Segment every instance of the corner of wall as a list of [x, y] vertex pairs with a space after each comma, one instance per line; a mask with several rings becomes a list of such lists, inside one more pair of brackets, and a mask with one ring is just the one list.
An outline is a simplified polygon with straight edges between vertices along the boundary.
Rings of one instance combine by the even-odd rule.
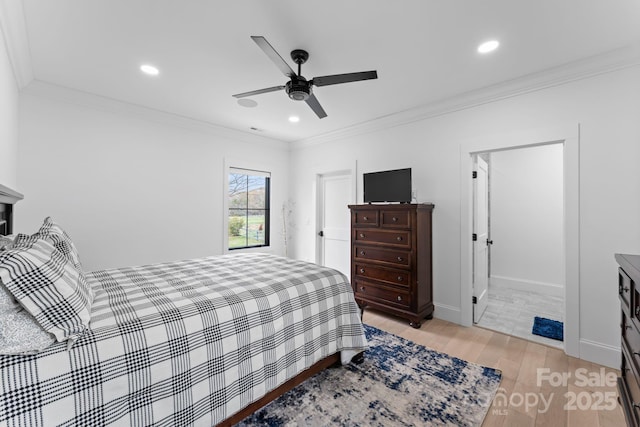
[[0, 29], [4, 37], [4, 41], [11, 66], [12, 67], [15, 80], [19, 89], [26, 87], [34, 78], [31, 56], [22, 1], [12, 1], [0, 0]]

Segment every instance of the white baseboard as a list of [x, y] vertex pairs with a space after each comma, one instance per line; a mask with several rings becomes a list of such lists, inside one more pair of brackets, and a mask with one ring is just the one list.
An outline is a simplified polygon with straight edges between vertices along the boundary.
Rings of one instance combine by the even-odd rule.
[[582, 339], [580, 341], [580, 359], [606, 366], [611, 368], [620, 369], [621, 359], [621, 348], [591, 341]]
[[501, 276], [492, 275], [489, 280], [490, 284], [490, 287], [495, 287], [511, 289], [528, 290], [534, 291], [546, 295], [561, 296], [565, 296], [565, 289], [563, 285], [559, 284], [540, 282]]
[[[434, 303], [434, 317], [443, 320], [462, 325], [461, 320], [461, 315], [460, 308], [458, 307], [449, 306], [444, 304]], [[467, 324], [462, 326], [468, 326]]]
[[[621, 348], [584, 339], [579, 339], [579, 358], [590, 362], [599, 364], [610, 368], [619, 369], [621, 361]], [[434, 311], [434, 317], [443, 320], [458, 324], [464, 326], [471, 326], [462, 324], [460, 308], [436, 303]]]

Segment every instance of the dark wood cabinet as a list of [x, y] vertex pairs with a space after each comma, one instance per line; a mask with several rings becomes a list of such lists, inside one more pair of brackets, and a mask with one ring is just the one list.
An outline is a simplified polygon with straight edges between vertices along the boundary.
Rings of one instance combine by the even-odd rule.
[[640, 425], [640, 256], [636, 255], [616, 254], [615, 258], [620, 266], [618, 270], [618, 291], [621, 304], [621, 375], [618, 381], [620, 399], [627, 424], [635, 427]]
[[351, 213], [351, 279], [356, 301], [363, 310], [368, 306], [409, 320], [411, 326], [419, 328], [423, 319], [432, 317], [434, 311], [432, 284], [432, 218], [433, 204], [368, 204], [364, 205], [349, 205]]

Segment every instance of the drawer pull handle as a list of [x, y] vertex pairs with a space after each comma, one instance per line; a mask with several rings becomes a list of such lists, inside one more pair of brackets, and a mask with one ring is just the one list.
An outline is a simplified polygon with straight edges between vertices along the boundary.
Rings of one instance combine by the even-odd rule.
[[363, 268], [362, 269], [361, 267], [360, 272], [362, 275], [365, 271], [365, 269]]
[[361, 286], [360, 289], [361, 292], [365, 292], [365, 287]]
[[397, 260], [400, 262], [404, 261], [403, 260], [403, 258], [401, 257], [397, 257]]
[[634, 402], [633, 405], [634, 408], [639, 409], [640, 409], [640, 404]]
[[364, 221], [367, 221], [368, 219], [367, 215], [366, 217], [365, 215], [363, 218]]
[[397, 217], [393, 217], [392, 220], [393, 222], [397, 222], [398, 220], [398, 218]]
[[365, 236], [364, 233], [360, 233], [359, 237], [362, 238], [366, 237]]
[[624, 287], [623, 290], [625, 292], [629, 292], [630, 288], [628, 287]]
[[397, 299], [398, 301], [402, 301], [402, 297], [400, 296], [398, 296]]
[[364, 256], [365, 255], [365, 251], [360, 251], [360, 255]]
[[397, 279], [400, 283], [403, 279], [403, 277], [402, 276], [398, 276]]
[[403, 241], [402, 236], [398, 236], [397, 239], [397, 241], [402, 241], [402, 239]]

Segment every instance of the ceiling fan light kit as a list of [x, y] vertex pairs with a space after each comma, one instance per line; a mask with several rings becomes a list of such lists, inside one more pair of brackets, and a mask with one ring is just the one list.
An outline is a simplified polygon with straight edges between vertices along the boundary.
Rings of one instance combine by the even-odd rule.
[[326, 113], [313, 93], [313, 86], [324, 86], [373, 79], [377, 79], [377, 74], [376, 70], [363, 72], [340, 74], [316, 77], [310, 80], [308, 80], [301, 75], [301, 66], [309, 59], [309, 53], [301, 49], [296, 49], [290, 52], [291, 58], [298, 66], [298, 70], [297, 75], [291, 68], [267, 41], [263, 36], [250, 36], [254, 41], [272, 61], [290, 80], [283, 86], [277, 86], [233, 95], [233, 97], [240, 98], [271, 92], [278, 91], [284, 89], [290, 99], [297, 101], [305, 101], [320, 119], [326, 117]]

